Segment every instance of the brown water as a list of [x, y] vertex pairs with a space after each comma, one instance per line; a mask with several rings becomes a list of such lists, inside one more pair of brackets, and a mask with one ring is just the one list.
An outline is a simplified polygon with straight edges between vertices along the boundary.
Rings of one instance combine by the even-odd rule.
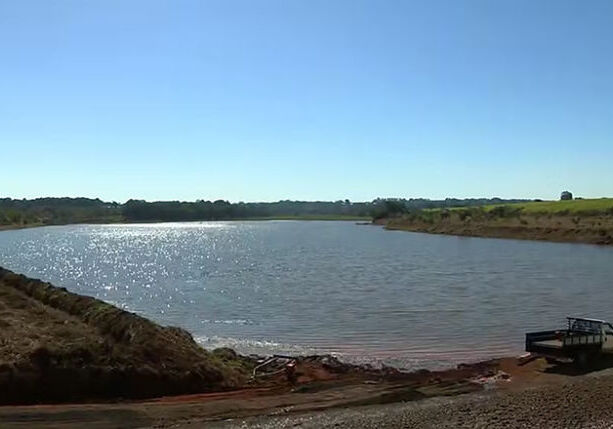
[[247, 353], [336, 353], [351, 361], [383, 362], [407, 368], [444, 366], [467, 361], [522, 352], [524, 331], [556, 327], [568, 314], [613, 319], [613, 248], [586, 245], [457, 237], [386, 231], [374, 226], [359, 226], [351, 222], [268, 221], [264, 222], [214, 222], [132, 225], [76, 225], [0, 232], [0, 266], [52, 282], [76, 292], [93, 295], [166, 324], [179, 325], [189, 330], [205, 347], [230, 346]]

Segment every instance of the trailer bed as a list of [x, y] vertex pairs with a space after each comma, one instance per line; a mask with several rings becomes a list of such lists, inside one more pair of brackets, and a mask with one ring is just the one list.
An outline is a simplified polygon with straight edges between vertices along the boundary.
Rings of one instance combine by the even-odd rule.
[[603, 353], [611, 353], [613, 349], [606, 347], [607, 339], [611, 342], [613, 335], [613, 324], [602, 320], [585, 318], [567, 317], [567, 328], [563, 329], [526, 333], [526, 351], [534, 355], [558, 360], [562, 358], [575, 360], [580, 366], [585, 366], [587, 361], [599, 356]]
[[551, 339], [549, 340], [536, 341], [532, 343], [533, 348], [534, 347], [542, 347], [558, 349], [562, 349], [564, 345], [563, 341], [559, 339]]

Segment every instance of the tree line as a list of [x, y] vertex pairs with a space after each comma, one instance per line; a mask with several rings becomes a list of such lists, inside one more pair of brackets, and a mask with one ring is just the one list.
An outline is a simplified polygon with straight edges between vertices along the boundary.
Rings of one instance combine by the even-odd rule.
[[443, 208], [519, 202], [527, 200], [505, 200], [498, 198], [464, 199], [447, 198], [443, 200], [386, 198], [379, 198], [369, 202], [352, 202], [348, 200], [326, 201], [296, 201], [286, 200], [275, 202], [243, 202], [233, 203], [223, 200], [210, 201], [198, 200], [194, 202], [168, 201], [149, 202], [142, 200], [130, 200], [125, 203], [105, 202], [99, 199], [79, 198], [50, 198], [22, 199], [0, 198], [0, 225], [45, 225], [75, 223], [132, 222], [221, 220], [293, 217], [315, 217], [319, 216], [340, 217], [365, 217], [378, 218], [394, 216], [414, 210], [429, 208]]

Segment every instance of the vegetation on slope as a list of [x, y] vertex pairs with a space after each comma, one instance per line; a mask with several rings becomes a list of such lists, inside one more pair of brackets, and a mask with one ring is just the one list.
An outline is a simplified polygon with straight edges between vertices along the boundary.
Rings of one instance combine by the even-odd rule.
[[121, 220], [121, 206], [116, 203], [110, 203], [104, 202], [99, 199], [77, 198], [41, 198], [29, 200], [22, 200], [6, 198], [0, 198], [0, 225], [11, 225], [22, 226], [45, 225], [75, 223], [92, 223], [113, 222]]
[[602, 199], [558, 201], [487, 205], [478, 207], [466, 207], [447, 209], [409, 211], [381, 220], [390, 229], [400, 229], [412, 231], [459, 235], [530, 239], [558, 241], [581, 242], [599, 244], [613, 244], [613, 199]]
[[[520, 209], [523, 214], [544, 214], [567, 215], [613, 215], [613, 198], [601, 198], [599, 199], [580, 199], [560, 201], [546, 201], [519, 203], [505, 206], [514, 209]], [[502, 205], [490, 205], [483, 208], [488, 212]]]
[[228, 389], [243, 386], [252, 370], [252, 362], [226, 350], [209, 352], [198, 345], [189, 333], [179, 328], [163, 327], [135, 314], [130, 313], [91, 297], [77, 295], [43, 282], [25, 277], [0, 268], [0, 404], [118, 398], [140, 398]]

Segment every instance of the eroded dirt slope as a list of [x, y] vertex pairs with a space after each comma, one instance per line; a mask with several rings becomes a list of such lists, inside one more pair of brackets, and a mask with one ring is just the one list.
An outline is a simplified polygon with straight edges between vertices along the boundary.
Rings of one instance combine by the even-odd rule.
[[25, 277], [0, 268], [0, 403], [23, 403], [114, 398], [140, 398], [231, 389], [241, 386], [246, 382], [251, 369], [250, 362], [231, 353], [211, 353], [199, 346], [185, 330], [172, 327], [163, 327], [135, 314], [124, 311], [94, 298], [75, 294], [41, 281]]

